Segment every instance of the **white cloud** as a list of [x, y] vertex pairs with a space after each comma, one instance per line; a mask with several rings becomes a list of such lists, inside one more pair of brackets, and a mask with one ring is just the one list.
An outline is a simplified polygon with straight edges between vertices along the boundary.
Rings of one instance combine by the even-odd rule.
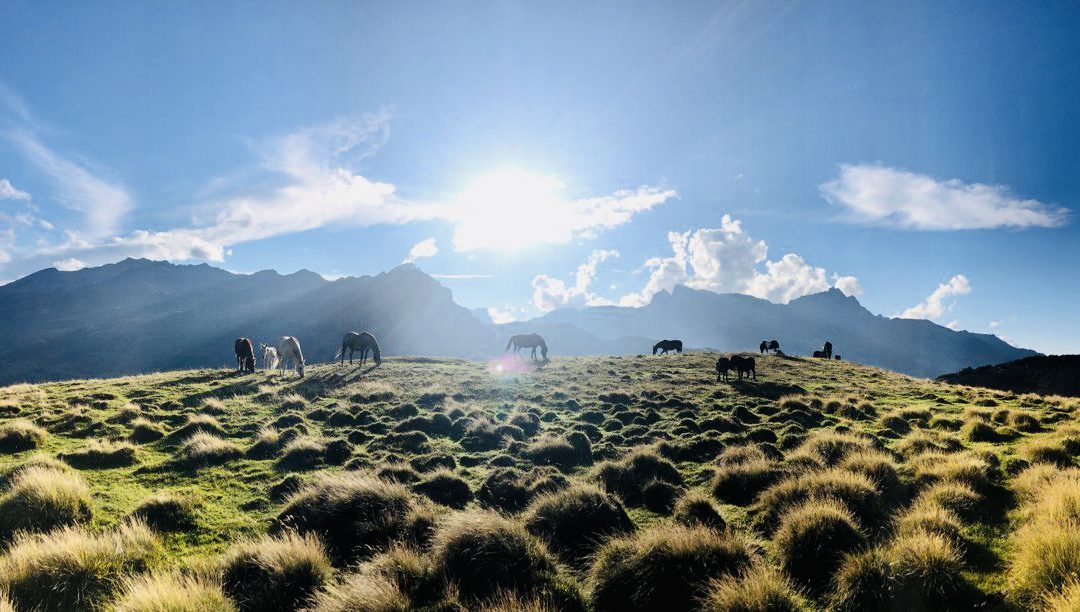
[[36, 133], [28, 129], [19, 129], [8, 135], [25, 157], [54, 182], [57, 191], [55, 200], [65, 207], [78, 212], [84, 216], [86, 233], [93, 236], [105, 236], [115, 232], [122, 217], [133, 208], [131, 197], [123, 186], [100, 178], [86, 166], [54, 151], [43, 143]]
[[926, 300], [900, 313], [897, 318], [920, 319], [934, 319], [940, 317], [953, 307], [952, 303], [946, 304], [946, 300], [950, 297], [969, 294], [971, 290], [970, 281], [962, 274], [956, 274], [948, 282], [940, 284]]
[[0, 179], [0, 200], [7, 199], [28, 201], [31, 199], [29, 193], [18, 189], [9, 181], [11, 180], [4, 178], [6, 179]]
[[989, 322], [988, 327], [991, 329], [997, 329], [1002, 325], [1003, 321], [997, 320], [993, 320]]
[[863, 294], [863, 288], [858, 278], [851, 276], [841, 276], [834, 273], [832, 277], [833, 282], [833, 286], [848, 296], [858, 296]]
[[549, 311], [562, 306], [586, 306], [609, 305], [611, 301], [600, 297], [589, 291], [589, 285], [595, 280], [598, 265], [605, 260], [620, 256], [617, 250], [595, 250], [589, 256], [576, 270], [574, 284], [569, 286], [562, 280], [543, 274], [534, 277], [532, 284], [534, 290], [533, 303], [540, 311]]
[[512, 322], [517, 320], [516, 316], [512, 308], [502, 309], [495, 307], [488, 307], [487, 312], [493, 323], [498, 324], [503, 324]]
[[945, 327], [946, 327], [954, 331], [959, 331], [961, 328], [961, 324], [957, 319], [946, 324]]
[[421, 258], [430, 257], [436, 255], [439, 251], [434, 236], [414, 244], [411, 248], [408, 255], [402, 263], [409, 263]]
[[940, 181], [928, 176], [874, 164], [846, 164], [840, 166], [840, 176], [819, 186], [820, 193], [831, 202], [846, 208], [852, 220], [920, 230], [949, 230], [1007, 228], [1057, 227], [1066, 223], [1069, 213], [1067, 209], [1035, 200], [1015, 197], [1006, 186], [963, 182], [956, 179]]
[[[770, 300], [785, 303], [800, 296], [827, 290], [830, 286], [824, 268], [810, 266], [800, 255], [790, 253], [777, 260], [767, 261], [768, 247], [764, 241], [754, 239], [744, 231], [740, 221], [724, 214], [719, 228], [704, 228], [683, 233], [669, 232], [668, 237], [673, 253], [670, 257], [648, 259], [644, 265], [651, 273], [645, 287], [639, 292], [623, 296], [618, 303], [624, 306], [641, 306], [647, 304], [658, 291], [669, 291], [680, 283], [692, 288], [720, 292], [743, 293]], [[857, 279], [844, 282], [850, 289], [852, 281], [857, 285]], [[757, 267], [764, 264], [764, 272]]]
[[69, 258], [63, 260], [57, 261], [53, 263], [53, 267], [60, 271], [65, 272], [77, 271], [87, 267], [86, 263], [80, 260], [73, 258]]
[[458, 197], [444, 206], [440, 216], [454, 224], [453, 245], [458, 252], [484, 249], [511, 250], [541, 244], [564, 244], [576, 238], [594, 238], [599, 231], [627, 223], [635, 215], [676, 197], [677, 193], [671, 189], [643, 186], [633, 190], [620, 190], [605, 196], [577, 199], [567, 198], [564, 193], [565, 185], [558, 178], [512, 168], [490, 172], [474, 179]]

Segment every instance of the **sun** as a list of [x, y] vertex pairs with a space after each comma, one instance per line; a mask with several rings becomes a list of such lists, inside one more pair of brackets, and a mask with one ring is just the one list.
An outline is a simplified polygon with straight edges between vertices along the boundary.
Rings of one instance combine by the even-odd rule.
[[572, 227], [573, 205], [565, 200], [563, 193], [564, 185], [558, 178], [518, 168], [511, 167], [490, 171], [472, 179], [456, 200], [458, 216], [454, 237], [455, 247], [460, 250], [488, 249], [511, 251], [542, 243], [561, 242], [568, 241]]

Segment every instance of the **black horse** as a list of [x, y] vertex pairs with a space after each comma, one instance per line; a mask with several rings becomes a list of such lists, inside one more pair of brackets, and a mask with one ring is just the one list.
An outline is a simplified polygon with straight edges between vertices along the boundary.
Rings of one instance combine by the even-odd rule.
[[773, 340], [769, 341], [763, 340], [759, 346], [760, 353], [766, 353], [771, 352], [774, 354], [780, 354], [780, 344], [777, 340]]
[[652, 351], [653, 355], [656, 355], [659, 350], [660, 354], [664, 354], [671, 350], [681, 353], [683, 349], [683, 344], [681, 340], [662, 340], [654, 345]]
[[236, 339], [234, 343], [234, 351], [237, 361], [237, 371], [241, 373], [247, 372], [254, 373], [255, 369], [255, 359], [252, 341], [248, 338], [241, 337]]
[[543, 338], [537, 334], [525, 334], [521, 335], [515, 335], [510, 338], [504, 352], [509, 351], [513, 346], [515, 353], [519, 355], [522, 348], [531, 348], [531, 356], [534, 361], [537, 361], [536, 353], [538, 348], [540, 349], [543, 361], [548, 361], [547, 355], [548, 348]]
[[734, 355], [730, 358], [731, 368], [737, 371], [739, 381], [741, 381], [745, 373], [750, 376], [752, 380], [756, 382], [756, 378], [755, 359], [752, 357], [746, 357], [739, 355]]
[[717, 381], [719, 383], [721, 380], [728, 381], [728, 373], [733, 367], [729, 358], [725, 357], [719, 357], [716, 363]]
[[366, 361], [367, 355], [370, 350], [376, 365], [381, 365], [382, 361], [380, 347], [375, 337], [370, 333], [365, 331], [363, 332], [347, 332], [343, 338], [341, 349], [335, 359], [340, 356], [342, 365], [345, 359], [345, 353], [348, 349], [350, 366], [353, 362], [353, 355], [355, 351], [360, 351], [360, 365], [363, 366]]

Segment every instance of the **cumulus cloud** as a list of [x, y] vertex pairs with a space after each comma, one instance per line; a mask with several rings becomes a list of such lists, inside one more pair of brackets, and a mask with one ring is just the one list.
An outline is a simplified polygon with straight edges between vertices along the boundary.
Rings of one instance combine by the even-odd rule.
[[80, 270], [88, 266], [86, 263], [76, 258], [70, 258], [58, 261], [53, 263], [53, 267], [62, 272], [68, 272]]
[[17, 189], [9, 180], [5, 178], [0, 180], [0, 200], [4, 199], [30, 201], [30, 194], [24, 191]]
[[487, 312], [493, 323], [498, 324], [503, 324], [512, 322], [518, 320], [512, 308], [501, 309], [496, 307], [488, 307]]
[[413, 245], [403, 263], [408, 263], [413, 262], [421, 258], [430, 257], [435, 255], [439, 252], [434, 236]]
[[945, 303], [951, 297], [969, 294], [971, 290], [970, 281], [962, 274], [956, 274], [948, 282], [940, 284], [924, 301], [900, 313], [897, 318], [920, 319], [934, 319], [940, 317], [953, 307], [954, 303]]
[[833, 286], [848, 296], [860, 296], [863, 292], [863, 288], [858, 278], [849, 275], [843, 276], [834, 273], [832, 277], [833, 282]]
[[607, 305], [613, 303], [589, 291], [589, 287], [596, 277], [598, 264], [608, 259], [620, 256], [617, 250], [595, 250], [589, 256], [576, 270], [574, 284], [570, 285], [560, 279], [543, 274], [538, 275], [532, 280], [534, 306], [542, 311], [549, 311], [564, 306], [588, 306]]
[[937, 180], [929, 176], [874, 164], [840, 165], [840, 176], [819, 186], [821, 194], [832, 203], [844, 207], [852, 220], [919, 230], [958, 230], [1004, 228], [1057, 227], [1067, 223], [1069, 211], [1062, 207], [1014, 196], [1006, 186], [963, 182], [957, 179]]
[[[624, 306], [641, 306], [649, 303], [654, 295], [660, 291], [669, 291], [679, 284], [720, 293], [744, 293], [772, 301], [784, 303], [801, 296], [826, 290], [830, 287], [825, 269], [809, 265], [800, 255], [790, 253], [777, 260], [767, 260], [768, 248], [764, 240], [755, 240], [743, 229], [740, 221], [724, 215], [718, 228], [705, 228], [682, 233], [669, 231], [668, 238], [672, 248], [672, 256], [646, 260], [645, 267], [651, 273], [642, 291], [625, 295], [618, 302]], [[859, 284], [852, 276], [844, 284], [850, 288]]]

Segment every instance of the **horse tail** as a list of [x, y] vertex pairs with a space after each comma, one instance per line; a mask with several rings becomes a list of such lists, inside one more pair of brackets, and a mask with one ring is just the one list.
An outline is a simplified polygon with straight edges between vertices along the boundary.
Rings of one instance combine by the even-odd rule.
[[340, 357], [343, 355], [346, 348], [346, 345], [343, 343], [341, 348], [335, 355], [332, 359], [332, 361], [336, 361]]

